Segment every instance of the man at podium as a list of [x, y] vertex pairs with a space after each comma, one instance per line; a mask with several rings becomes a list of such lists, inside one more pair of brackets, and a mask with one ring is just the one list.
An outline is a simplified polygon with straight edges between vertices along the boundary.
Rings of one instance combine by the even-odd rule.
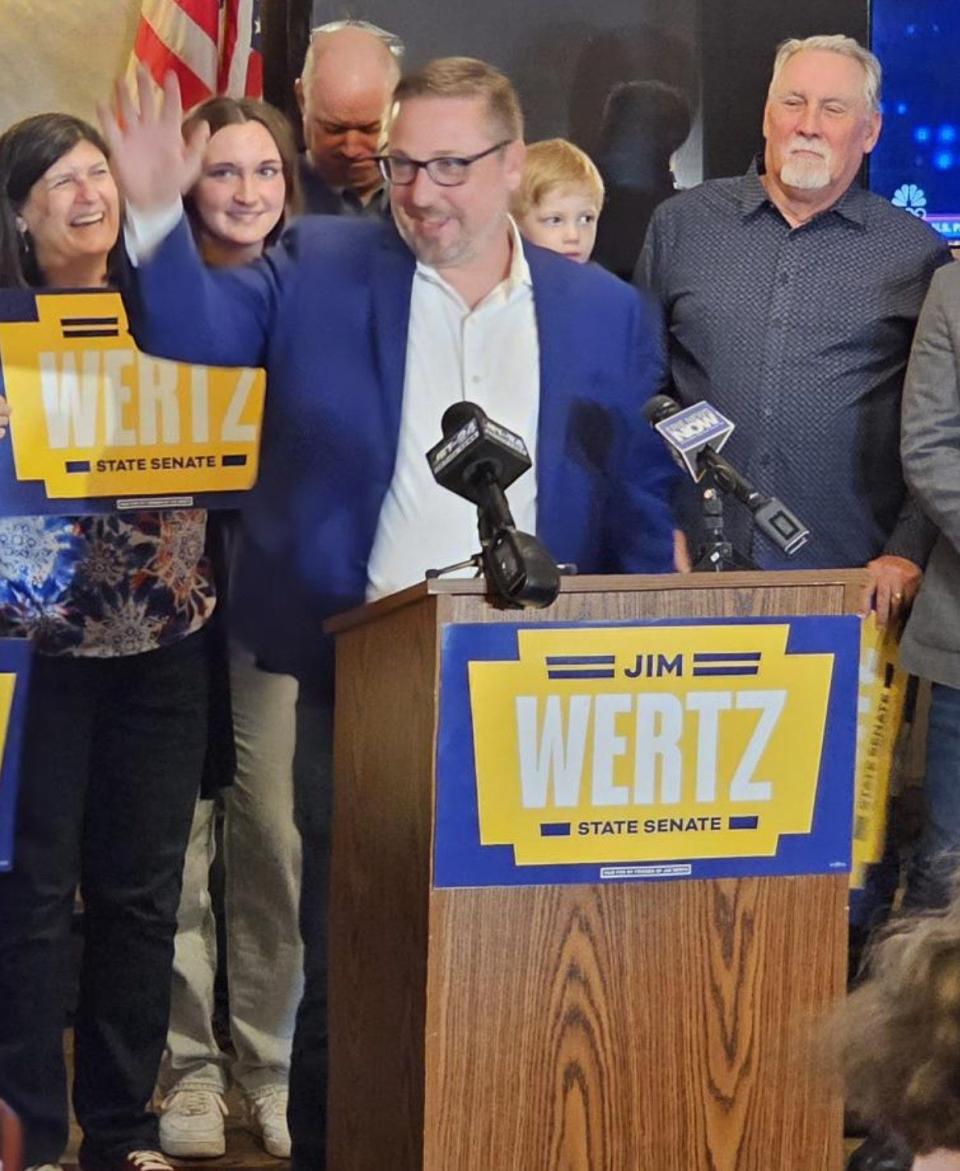
[[667, 571], [672, 568], [673, 528], [667, 497], [675, 474], [655, 435], [641, 421], [639, 409], [662, 377], [663, 359], [659, 316], [650, 303], [608, 274], [523, 243], [507, 211], [520, 179], [524, 157], [521, 110], [511, 84], [498, 70], [468, 58], [435, 61], [400, 82], [388, 152], [380, 162], [389, 184], [394, 224], [327, 218], [301, 221], [261, 263], [228, 273], [203, 270], [182, 217], [180, 195], [194, 180], [203, 138], [182, 144], [177, 84], [169, 78], [159, 111], [143, 83], [140, 112], [122, 92], [119, 98], [123, 127], [107, 112], [103, 117], [128, 210], [128, 245], [139, 274], [128, 311], [137, 340], [147, 352], [205, 363], [267, 366], [268, 404], [259, 482], [247, 507], [231, 605], [234, 633], [267, 667], [300, 680], [295, 781], [304, 853], [302, 924], [307, 982], [294, 1040], [290, 1108], [294, 1171], [318, 1171], [324, 1159], [326, 861], [329, 831], [332, 654], [321, 625], [333, 613], [421, 579], [426, 569], [469, 557], [476, 541], [472, 507], [432, 483], [424, 454], [439, 438], [441, 414], [455, 401], [471, 400], [523, 438], [534, 457], [534, 474], [519, 482], [510, 502], [519, 528], [537, 533], [555, 557], [590, 573]]

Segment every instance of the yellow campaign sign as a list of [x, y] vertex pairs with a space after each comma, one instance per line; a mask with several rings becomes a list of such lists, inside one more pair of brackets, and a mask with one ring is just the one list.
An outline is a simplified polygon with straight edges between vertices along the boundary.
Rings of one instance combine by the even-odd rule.
[[513, 846], [517, 865], [637, 862], [667, 859], [774, 858], [783, 835], [809, 835], [813, 824], [835, 660], [834, 653], [787, 653], [790, 624], [734, 623], [517, 630], [517, 661], [470, 661], [469, 700], [472, 718], [480, 844]]
[[36, 294], [36, 321], [0, 321], [0, 347], [5, 393], [12, 407], [11, 436], [17, 481], [40, 481], [50, 499], [71, 500], [100, 497], [156, 497], [245, 491], [256, 483], [266, 378], [262, 370], [192, 366], [146, 356], [136, 348], [130, 336], [122, 300], [117, 293]]
[[3, 747], [6, 741], [17, 678], [16, 674], [0, 672], [0, 762], [3, 757]]
[[8, 869], [12, 850], [13, 827], [15, 815], [17, 783], [16, 769], [4, 767], [6, 763], [6, 750], [17, 680], [16, 673], [0, 671], [0, 872]]
[[880, 628], [872, 613], [862, 625], [858, 698], [857, 761], [854, 809], [852, 887], [862, 888], [869, 865], [880, 861], [884, 851], [891, 782], [896, 746], [902, 724], [908, 676], [899, 667], [899, 628]]
[[0, 639], [0, 873], [10, 870], [13, 864], [14, 826], [17, 794], [19, 786], [19, 772], [32, 649], [32, 643], [25, 639]]

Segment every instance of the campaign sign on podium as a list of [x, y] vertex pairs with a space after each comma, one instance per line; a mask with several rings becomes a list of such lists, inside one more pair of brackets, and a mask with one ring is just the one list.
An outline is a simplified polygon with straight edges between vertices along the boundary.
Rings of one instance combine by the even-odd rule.
[[439, 887], [606, 882], [844, 872], [850, 870], [860, 621], [849, 615], [556, 625], [522, 624], [449, 625], [443, 631], [437, 765], [434, 885]]
[[40, 292], [15, 290], [0, 292], [0, 363], [4, 392], [12, 408], [10, 436], [0, 442], [0, 516], [202, 507], [237, 507], [256, 481], [265, 390], [263, 369], [203, 367], [163, 360], [140, 353], [129, 333], [123, 303], [117, 292]]
[[18, 787], [23, 725], [25, 717], [32, 647], [28, 639], [0, 639], [0, 873], [11, 869], [13, 861], [13, 832]]

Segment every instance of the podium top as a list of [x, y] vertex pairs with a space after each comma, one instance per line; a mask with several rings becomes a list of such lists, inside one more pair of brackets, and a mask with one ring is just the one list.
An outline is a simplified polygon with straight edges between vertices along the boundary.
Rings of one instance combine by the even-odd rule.
[[[841, 586], [848, 601], [848, 612], [855, 612], [857, 600], [867, 581], [866, 570], [859, 568], [763, 572], [759, 571], [740, 571], [736, 572], [634, 575], [575, 575], [561, 578], [560, 594], [628, 593], [671, 590], [746, 589], [780, 587]], [[394, 611], [417, 603], [430, 596], [468, 595], [483, 596], [488, 591], [483, 577], [466, 579], [428, 579], [395, 593], [335, 615], [324, 623], [325, 633], [336, 634]], [[537, 612], [549, 619], [552, 606]]]

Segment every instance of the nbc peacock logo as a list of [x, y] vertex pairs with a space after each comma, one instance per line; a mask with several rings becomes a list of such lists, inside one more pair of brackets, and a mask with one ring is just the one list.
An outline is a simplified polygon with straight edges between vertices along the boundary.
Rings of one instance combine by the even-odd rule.
[[911, 183], [901, 185], [895, 192], [891, 201], [894, 206], [902, 208], [918, 218], [926, 218], [927, 198], [924, 190], [916, 184]]

